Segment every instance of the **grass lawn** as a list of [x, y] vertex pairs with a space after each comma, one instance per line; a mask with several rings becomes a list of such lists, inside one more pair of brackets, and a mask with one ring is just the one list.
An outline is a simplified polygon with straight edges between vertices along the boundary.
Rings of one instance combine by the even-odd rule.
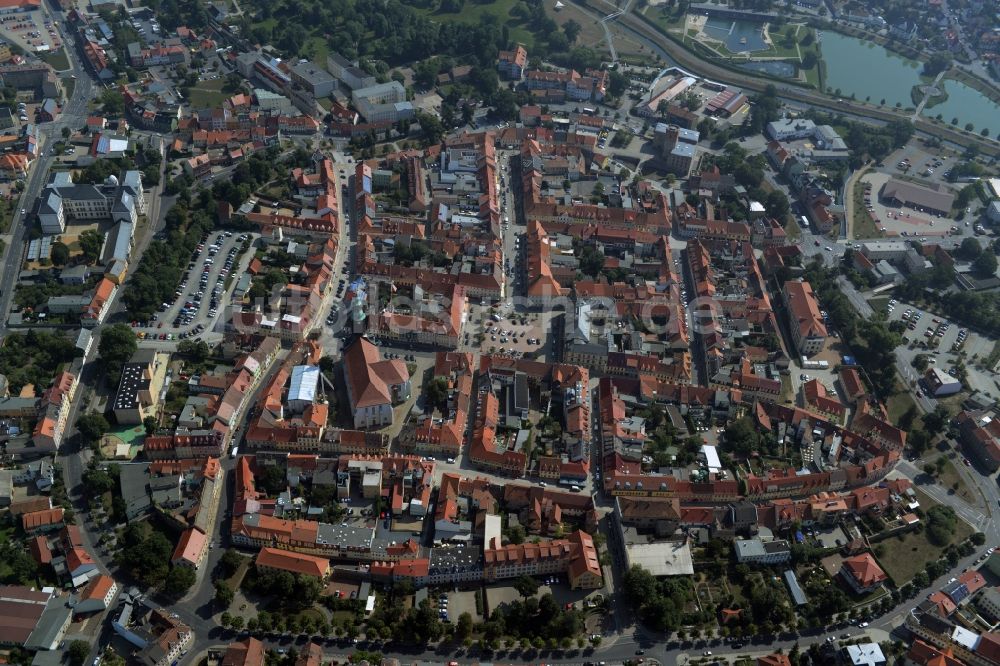
[[[665, 30], [673, 30], [684, 26], [686, 19], [686, 14], [682, 13], [677, 14], [668, 11], [658, 6], [647, 5], [643, 12], [644, 16], [658, 25]], [[695, 30], [693, 34], [698, 34]]]
[[312, 36], [305, 41], [302, 51], [309, 59], [320, 66], [325, 68], [329, 51], [326, 38], [320, 36]]
[[246, 574], [252, 562], [252, 559], [248, 557], [244, 557], [242, 563], [233, 574], [226, 581], [232, 590], [239, 590]]
[[815, 67], [803, 70], [806, 81], [817, 89], [821, 88], [819, 67], [818, 63]]
[[60, 48], [59, 50], [46, 53], [40, 57], [41, 59], [58, 71], [69, 69], [70, 65], [68, 58], [63, 48]]
[[[947, 489], [953, 489], [956, 494], [969, 504], [975, 504], [976, 498], [966, 484], [962, 476], [959, 474], [953, 461], [949, 459], [941, 472], [937, 476], [938, 484]], [[927, 457], [929, 462], [935, 461], [939, 456], [935, 455]]]
[[[916, 406], [914, 401], [908, 390], [901, 384], [897, 381], [895, 388], [895, 392], [888, 398], [886, 405], [890, 423], [898, 423], [902, 415], [907, 412], [910, 408]], [[921, 418], [918, 415], [910, 429], [922, 426]]]
[[881, 311], [885, 310], [891, 297], [885, 296], [879, 296], [874, 298], [869, 299], [869, 305], [876, 311]]
[[17, 199], [13, 200], [0, 199], [0, 233], [6, 233], [8, 230], [14, 214]]
[[851, 229], [852, 237], [857, 238], [876, 238], [884, 235], [879, 230], [873, 218], [869, 215], [865, 205], [864, 198], [865, 185], [861, 177], [855, 180], [852, 192], [852, 204], [853, 202]]
[[[812, 29], [806, 26], [786, 26], [779, 32], [771, 32], [770, 35], [772, 42], [772, 50], [760, 53], [757, 55], [775, 56], [799, 60], [800, 56], [800, 51], [808, 50], [804, 47], [800, 47], [799, 43]], [[785, 37], [786, 31], [791, 27], [795, 27], [794, 40], [790, 47], [785, 45]]]
[[789, 375], [782, 374], [781, 377], [781, 399], [784, 401], [789, 400], [794, 401], [794, 394], [792, 388], [791, 380]]
[[331, 626], [343, 626], [348, 623], [353, 622], [356, 618], [355, 614], [349, 611], [343, 610], [339, 610], [331, 612]]
[[307, 619], [311, 619], [313, 623], [318, 624], [324, 622], [326, 618], [323, 612], [315, 608], [308, 608], [301, 611], [296, 615], [301, 623], [305, 622]]
[[190, 104], [196, 108], [214, 107], [219, 105], [227, 99], [230, 95], [222, 91], [224, 84], [224, 80], [220, 78], [215, 80], [203, 81], [199, 81], [198, 85], [191, 88], [190, 95]]
[[511, 10], [519, 0], [495, 0], [491, 2], [475, 2], [465, 3], [459, 12], [453, 12], [431, 11], [427, 8], [415, 7], [411, 6], [415, 11], [440, 21], [449, 21], [475, 24], [479, 22], [481, 16], [492, 14], [500, 23], [508, 26], [511, 43], [523, 43], [530, 53], [535, 43], [535, 36], [526, 28], [522, 22], [513, 18], [511, 14]]
[[[926, 530], [919, 532], [911, 532], [901, 536], [888, 539], [882, 542], [886, 554], [878, 559], [897, 585], [901, 585], [910, 580], [917, 573], [925, 569], [928, 563], [940, 557], [944, 549], [931, 543], [927, 537]], [[958, 543], [969, 537], [974, 531], [971, 526], [956, 517], [956, 528], [951, 543]], [[916, 489], [917, 496], [924, 513], [937, 504], [930, 497]]]
[[785, 232], [789, 239], [796, 240], [801, 237], [801, 230], [794, 215], [788, 214], [785, 226]]

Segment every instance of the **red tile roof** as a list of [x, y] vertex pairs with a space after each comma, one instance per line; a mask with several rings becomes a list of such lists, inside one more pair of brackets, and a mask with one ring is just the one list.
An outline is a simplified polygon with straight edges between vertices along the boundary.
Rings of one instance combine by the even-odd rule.
[[256, 560], [256, 565], [260, 567], [273, 568], [323, 579], [329, 569], [330, 565], [327, 559], [313, 556], [269, 547], [261, 548]]
[[866, 588], [871, 587], [888, 579], [888, 577], [877, 563], [872, 555], [868, 553], [865, 553], [857, 556], [845, 559], [843, 565], [849, 573], [853, 576], [860, 586]]

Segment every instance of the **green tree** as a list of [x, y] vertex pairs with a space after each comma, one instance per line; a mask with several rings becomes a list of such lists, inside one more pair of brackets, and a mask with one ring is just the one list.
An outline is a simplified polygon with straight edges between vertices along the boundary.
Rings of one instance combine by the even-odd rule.
[[747, 417], [743, 417], [729, 423], [725, 431], [725, 437], [726, 449], [731, 452], [743, 456], [747, 455], [760, 446], [760, 436], [753, 424], [752, 420]]
[[246, 559], [236, 551], [228, 548], [220, 559], [220, 566], [222, 567], [223, 575], [227, 577], [235, 573]]
[[608, 94], [615, 98], [621, 97], [627, 90], [629, 83], [628, 77], [615, 69], [609, 70], [608, 90]]
[[84, 259], [88, 263], [96, 262], [99, 258], [104, 239], [101, 233], [92, 229], [88, 229], [81, 233], [78, 239]]
[[64, 266], [70, 261], [70, 251], [68, 246], [64, 243], [60, 241], [56, 241], [51, 244], [50, 253], [50, 257], [54, 266]]
[[163, 593], [167, 596], [176, 599], [182, 597], [192, 587], [196, 580], [196, 575], [194, 570], [188, 567], [180, 566], [173, 566], [167, 576], [162, 589]]
[[984, 251], [974, 260], [971, 267], [974, 273], [983, 278], [994, 277], [997, 271], [998, 263], [996, 256], [993, 252]]
[[927, 526], [926, 531], [931, 542], [939, 546], [945, 546], [950, 542], [952, 537], [955, 532], [957, 524], [957, 518], [954, 510], [950, 507], [943, 505], [936, 505], [927, 511]]
[[963, 239], [957, 253], [960, 258], [969, 261], [973, 261], [982, 253], [982, 249], [977, 239], [971, 236]]
[[950, 414], [945, 406], [938, 404], [933, 411], [924, 415], [923, 420], [924, 429], [931, 436], [936, 435], [943, 431], [950, 418]]
[[319, 360], [319, 365], [321, 372], [328, 375], [334, 371], [335, 367], [335, 358], [329, 355], [323, 355]]
[[125, 324], [114, 324], [103, 329], [98, 349], [101, 360], [104, 364], [108, 381], [112, 386], [117, 387], [122, 366], [130, 359], [137, 349], [137, 343], [135, 335], [130, 327]]
[[507, 528], [507, 538], [510, 543], [516, 544], [520, 544], [524, 542], [526, 535], [524, 528], [520, 525], [514, 525]]
[[120, 92], [113, 88], [108, 88], [101, 93], [99, 100], [102, 105], [105, 112], [109, 115], [120, 115], [124, 110], [124, 98]]
[[428, 145], [435, 145], [439, 144], [445, 132], [445, 129], [441, 121], [434, 115], [418, 112], [417, 119], [422, 130], [425, 141]]
[[468, 638], [472, 635], [473, 625], [473, 620], [471, 614], [466, 611], [459, 615], [456, 625], [455, 634], [456, 639], [463, 640]]
[[569, 44], [576, 42], [582, 28], [579, 23], [572, 19], [569, 19], [563, 26], [563, 31]]
[[539, 586], [538, 582], [531, 576], [524, 575], [516, 579], [513, 586], [522, 597], [532, 597], [538, 592]]
[[110, 429], [110, 425], [103, 415], [94, 412], [90, 412], [77, 419], [76, 426], [85, 442], [89, 444], [99, 441]]
[[426, 386], [425, 393], [428, 407], [434, 409], [439, 409], [446, 410], [449, 396], [448, 383], [446, 379], [441, 376], [430, 381]]
[[82, 666], [85, 662], [90, 654], [91, 646], [89, 642], [84, 640], [75, 640], [70, 643], [68, 650], [69, 662], [72, 666]]
[[606, 258], [604, 254], [592, 244], [586, 244], [582, 250], [579, 259], [579, 269], [586, 275], [596, 278], [600, 273], [604, 266]]
[[143, 423], [144, 430], [147, 436], [154, 434], [158, 427], [158, 419], [154, 416], [151, 415], [144, 418]]
[[[170, 571], [170, 560], [174, 547], [164, 534], [154, 529], [151, 524], [142, 522], [133, 522], [126, 527], [120, 539], [121, 547], [116, 556], [116, 563], [130, 576], [148, 587], [157, 587], [164, 583]], [[195, 580], [183, 574], [175, 574], [171, 589], [175, 591], [184, 587], [184, 583]]]
[[234, 597], [234, 590], [226, 582], [222, 580], [215, 581], [215, 602], [222, 607], [225, 608], [231, 604]]
[[940, 51], [935, 53], [924, 63], [923, 70], [923, 74], [929, 77], [933, 77], [952, 66], [952, 59], [951, 54], [945, 51]]

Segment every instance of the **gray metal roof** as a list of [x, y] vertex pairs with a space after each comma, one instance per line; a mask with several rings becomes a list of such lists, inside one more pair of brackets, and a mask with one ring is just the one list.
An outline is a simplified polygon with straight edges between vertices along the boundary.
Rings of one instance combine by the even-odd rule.
[[805, 605], [807, 602], [807, 598], [798, 581], [793, 570], [790, 569], [785, 571], [783, 575], [792, 597], [796, 605]]

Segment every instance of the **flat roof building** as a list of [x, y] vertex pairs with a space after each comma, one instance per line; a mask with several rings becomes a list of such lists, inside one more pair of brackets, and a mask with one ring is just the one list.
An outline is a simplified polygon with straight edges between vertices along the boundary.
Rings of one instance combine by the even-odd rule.
[[293, 366], [287, 399], [289, 410], [294, 413], [300, 413], [315, 401], [320, 377], [320, 371], [318, 366], [304, 365]]
[[639, 565], [649, 571], [652, 575], [660, 577], [666, 576], [693, 575], [694, 571], [692, 557], [689, 543], [678, 541], [662, 541], [649, 543], [626, 544], [625, 551], [628, 566]]

